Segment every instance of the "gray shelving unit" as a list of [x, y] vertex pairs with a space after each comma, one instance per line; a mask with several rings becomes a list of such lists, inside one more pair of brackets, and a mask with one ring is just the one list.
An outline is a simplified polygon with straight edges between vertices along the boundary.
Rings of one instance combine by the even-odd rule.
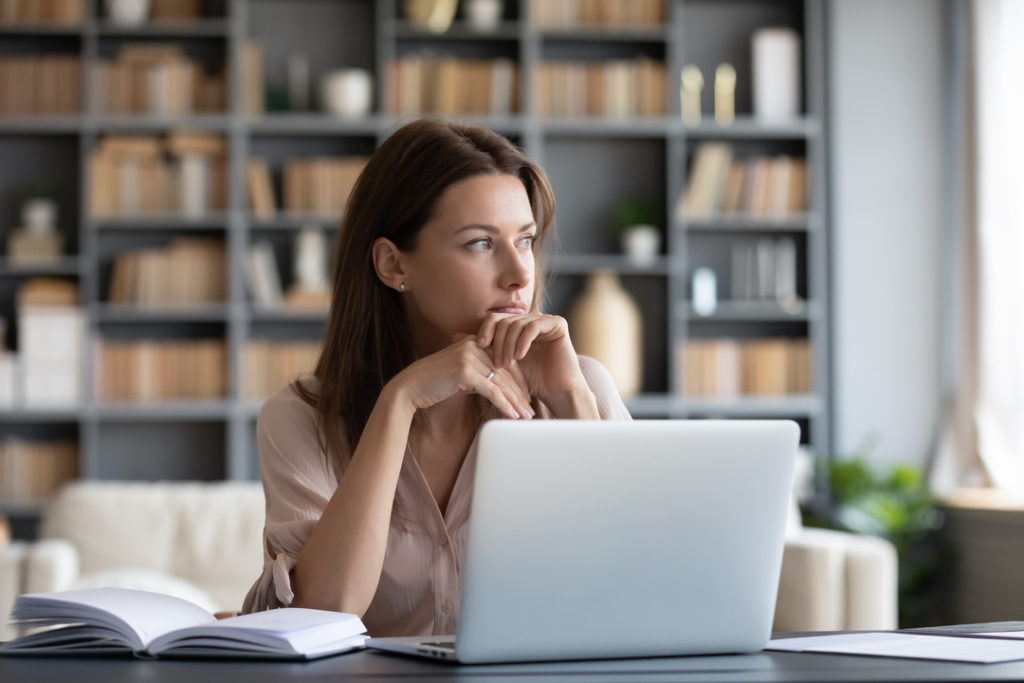
[[[528, 22], [529, 0], [507, 0], [505, 18], [496, 34], [471, 32], [459, 18], [445, 35], [423, 34], [402, 18], [398, 0], [226, 0], [206, 2], [206, 18], [195, 23], [122, 29], [107, 24], [97, 0], [89, 0], [88, 19], [76, 29], [0, 27], [0, 52], [57, 51], [81, 55], [84, 77], [100, 56], [131, 42], [174, 42], [219, 55], [229, 74], [229, 111], [169, 119], [103, 115], [87, 88], [86, 110], [79, 116], [0, 118], [0, 219], [10, 227], [17, 213], [12, 194], [19, 178], [53, 174], [62, 186], [61, 213], [72, 251], [58, 267], [34, 269], [0, 267], [0, 313], [12, 320], [14, 287], [28, 275], [39, 274], [79, 279], [91, 337], [118, 339], [221, 336], [229, 345], [228, 394], [223, 401], [124, 405], [104, 404], [91, 397], [92, 370], [84, 378], [90, 396], [77, 410], [0, 412], [0, 435], [52, 430], [76, 434], [81, 446], [81, 475], [90, 478], [159, 478], [246, 479], [258, 476], [254, 429], [258, 405], [246, 400], [239, 389], [244, 345], [251, 338], [317, 339], [324, 317], [258, 309], [249, 304], [242, 271], [243, 254], [256, 238], [273, 242], [287, 278], [289, 244], [308, 217], [285, 216], [255, 221], [246, 210], [243, 170], [248, 158], [263, 155], [275, 165], [291, 154], [368, 153], [402, 123], [386, 113], [387, 65], [394, 57], [423, 49], [466, 56], [510, 55], [519, 62], [522, 114], [497, 118], [463, 117], [508, 136], [548, 170], [558, 197], [562, 251], [552, 259], [557, 273], [548, 310], [564, 312], [587, 274], [598, 268], [612, 268], [642, 305], [645, 327], [644, 392], [629, 403], [635, 417], [790, 417], [801, 422], [805, 443], [822, 452], [831, 448], [830, 334], [828, 253], [827, 134], [824, 83], [825, 5], [815, 0], [668, 0], [665, 26], [649, 30], [538, 31]], [[218, 132], [228, 138], [228, 210], [199, 219], [91, 219], [87, 210], [89, 153], [103, 133], [164, 133], [178, 129]], [[709, 140], [729, 141], [741, 150], [780, 150], [806, 154], [812, 183], [808, 214], [777, 223], [739, 220], [688, 223], [672, 218], [696, 143]], [[810, 339], [814, 391], [808, 396], [711, 400], [680, 396], [674, 348], [709, 329], [739, 336], [782, 333]], [[669, 112], [663, 117], [625, 121], [544, 119], [531, 114], [534, 71], [543, 59], [615, 57], [648, 54], [666, 62]], [[194, 311], [140, 312], [106, 305], [106, 282], [114, 252], [138, 245], [164, 242], [178, 235], [220, 236], [227, 246], [228, 302]], [[802, 310], [723, 303], [713, 316], [697, 316], [688, 302], [688, 283], [695, 252], [709, 248], [728, 249], [731, 240], [776, 234], [793, 236], [799, 245]], [[287, 52], [300, 48], [310, 60], [313, 82], [328, 68], [359, 65], [375, 74], [375, 113], [361, 120], [339, 120], [317, 112], [269, 113], [255, 119], [244, 113], [240, 53], [244, 42], [254, 37], [264, 44], [268, 84], [281, 83]], [[770, 24], [792, 25], [803, 35], [804, 111], [800, 120], [768, 127], [751, 118], [749, 38], [754, 28]], [[678, 75], [684, 63], [697, 63], [707, 75], [722, 60], [735, 64], [739, 73], [736, 121], [726, 128], [706, 121], [686, 126], [679, 116]], [[628, 195], [642, 195], [662, 205], [669, 218], [662, 255], [650, 266], [635, 266], [618, 253], [604, 224], [612, 203]], [[711, 86], [704, 88], [703, 112], [712, 112]], [[317, 217], [312, 222], [328, 230], [337, 222]], [[19, 516], [33, 507], [17, 506]]]

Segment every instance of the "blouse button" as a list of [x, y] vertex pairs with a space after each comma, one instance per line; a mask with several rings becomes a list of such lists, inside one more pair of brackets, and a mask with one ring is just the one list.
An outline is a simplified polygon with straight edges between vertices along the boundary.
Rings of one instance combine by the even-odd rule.
[[450, 600], [446, 600], [442, 605], [441, 608], [444, 613], [448, 614], [452, 612], [454, 608], [453, 604]]
[[447, 548], [449, 544], [449, 542], [447, 536], [445, 536], [440, 538], [439, 544], [441, 548]]

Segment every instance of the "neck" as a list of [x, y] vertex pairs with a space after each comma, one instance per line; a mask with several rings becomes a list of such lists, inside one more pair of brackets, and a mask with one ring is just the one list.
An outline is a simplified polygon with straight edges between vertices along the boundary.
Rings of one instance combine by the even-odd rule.
[[475, 426], [477, 421], [475, 401], [471, 395], [461, 394], [454, 396], [426, 409], [420, 410], [420, 423], [423, 434], [428, 437], [443, 440], [460, 433], [468, 427]]

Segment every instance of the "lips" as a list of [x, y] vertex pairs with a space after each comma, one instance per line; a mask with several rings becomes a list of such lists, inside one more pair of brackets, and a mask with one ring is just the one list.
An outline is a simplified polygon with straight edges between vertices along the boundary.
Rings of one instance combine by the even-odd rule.
[[489, 309], [489, 312], [512, 314], [524, 314], [526, 311], [525, 305], [517, 304], [508, 305], [496, 307]]

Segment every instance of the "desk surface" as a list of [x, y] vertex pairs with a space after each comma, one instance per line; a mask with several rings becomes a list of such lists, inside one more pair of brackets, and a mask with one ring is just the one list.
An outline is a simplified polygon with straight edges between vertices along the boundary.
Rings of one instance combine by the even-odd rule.
[[973, 681], [1024, 680], [1024, 661], [989, 665], [953, 663], [872, 657], [775, 652], [741, 655], [474, 666], [462, 666], [363, 651], [304, 663], [223, 661], [161, 661], [118, 658], [42, 658], [0, 657], [0, 682], [73, 680], [77, 683], [142, 680], [152, 683], [171, 682], [206, 683], [278, 681], [292, 677], [349, 678], [381, 680], [447, 681], [501, 683], [526, 680], [559, 683], [638, 681], [827, 681]]

